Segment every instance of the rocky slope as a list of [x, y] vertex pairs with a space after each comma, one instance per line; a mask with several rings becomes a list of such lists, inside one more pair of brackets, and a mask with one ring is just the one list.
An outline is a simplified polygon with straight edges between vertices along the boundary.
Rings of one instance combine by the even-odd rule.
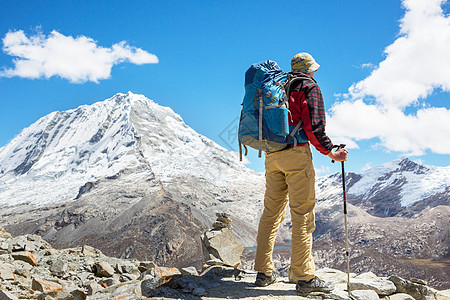
[[[152, 261], [141, 261], [134, 259], [122, 259], [105, 256], [101, 251], [89, 246], [84, 246], [57, 250], [37, 235], [30, 235], [13, 237], [0, 227], [0, 299], [147, 299], [152, 296], [161, 299], [227, 299], [232, 298], [263, 299], [268, 297], [278, 299], [288, 299], [295, 297], [318, 299], [350, 299], [347, 292], [346, 274], [329, 268], [316, 271], [319, 278], [335, 283], [335, 289], [330, 293], [313, 293], [300, 295], [295, 290], [295, 285], [289, 282], [287, 278], [279, 278], [275, 284], [263, 288], [252, 285], [257, 275], [253, 271], [216, 265], [205, 265], [200, 276], [195, 268], [189, 267], [181, 269], [157, 266]], [[450, 300], [450, 290], [439, 291], [428, 286], [424, 281], [419, 279], [405, 280], [397, 276], [381, 279], [372, 273], [352, 274], [349, 286], [353, 299], [389, 299]], [[221, 245], [225, 249], [229, 245]]]

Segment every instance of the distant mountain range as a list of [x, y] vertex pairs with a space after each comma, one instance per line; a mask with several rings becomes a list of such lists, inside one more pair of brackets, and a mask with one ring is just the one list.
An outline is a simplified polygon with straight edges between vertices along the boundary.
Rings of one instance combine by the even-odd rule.
[[[254, 172], [238, 161], [236, 155], [196, 132], [184, 123], [181, 117], [168, 108], [159, 105], [143, 96], [128, 92], [89, 106], [85, 105], [69, 111], [51, 113], [25, 129], [8, 144], [0, 149], [0, 224], [14, 235], [38, 233], [57, 247], [67, 247], [88, 244], [100, 249], [107, 254], [125, 258], [134, 257], [179, 266], [190, 264], [201, 264], [199, 236], [215, 221], [215, 212], [230, 212], [237, 239], [246, 246], [254, 246], [258, 220], [263, 208], [264, 175]], [[405, 158], [372, 168], [360, 174], [346, 173], [348, 192], [351, 243], [359, 249], [357, 260], [371, 251], [385, 255], [372, 255], [374, 264], [385, 263], [385, 257], [443, 260], [449, 257], [449, 223], [450, 167], [422, 166]], [[338, 248], [330, 246], [342, 243], [342, 194], [340, 173], [317, 178], [317, 228], [315, 233], [318, 263], [339, 265]], [[290, 219], [288, 215], [279, 232], [278, 243], [290, 243]]]

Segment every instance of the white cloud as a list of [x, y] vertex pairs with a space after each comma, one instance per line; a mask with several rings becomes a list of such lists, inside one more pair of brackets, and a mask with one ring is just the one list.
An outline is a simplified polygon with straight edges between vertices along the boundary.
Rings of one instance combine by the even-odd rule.
[[[400, 35], [394, 43], [385, 49], [386, 57], [367, 78], [349, 87], [349, 94], [331, 108], [328, 120], [329, 135], [336, 140], [349, 143], [349, 147], [358, 147], [357, 141], [375, 138], [380, 139], [380, 144], [389, 150], [402, 152], [411, 155], [422, 155], [428, 150], [441, 154], [450, 154], [450, 110], [444, 107], [439, 108], [428, 105], [417, 106], [419, 99], [425, 99], [436, 89], [449, 92], [450, 86], [450, 18], [443, 13], [441, 6], [446, 0], [403, 0], [406, 12], [400, 23]], [[406, 108], [410, 108], [414, 113], [406, 114]]]
[[34, 79], [41, 78], [49, 78], [53, 76], [59, 76], [68, 80], [74, 83], [81, 83], [89, 81], [97, 82], [103, 79], [107, 79], [111, 77], [111, 70], [114, 65], [125, 62], [136, 64], [158, 63], [158, 57], [139, 48], [132, 47], [128, 45], [123, 41], [114, 45], [110, 48], [105, 48], [97, 45], [96, 41], [86, 36], [79, 36], [75, 38], [70, 36], [66, 36], [54, 30], [47, 36], [42, 34], [38, 34], [27, 37], [23, 31], [8, 32], [3, 39], [3, 51], [7, 54], [13, 57], [14, 68], [5, 68], [0, 71], [0, 77], [13, 77], [15, 76]]
[[362, 64], [361, 67], [362, 68], [374, 69], [376, 67], [371, 63], [364, 63], [366, 64]]
[[315, 168], [315, 174], [319, 176], [327, 175], [330, 174], [331, 170], [331, 168], [327, 166], [322, 165], [320, 168]]

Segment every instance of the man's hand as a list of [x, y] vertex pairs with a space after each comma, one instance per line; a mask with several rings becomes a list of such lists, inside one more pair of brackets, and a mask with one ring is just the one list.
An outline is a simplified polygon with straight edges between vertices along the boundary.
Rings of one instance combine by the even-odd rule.
[[337, 161], [346, 161], [348, 152], [346, 149], [342, 148], [336, 151], [332, 150], [328, 155], [332, 160]]

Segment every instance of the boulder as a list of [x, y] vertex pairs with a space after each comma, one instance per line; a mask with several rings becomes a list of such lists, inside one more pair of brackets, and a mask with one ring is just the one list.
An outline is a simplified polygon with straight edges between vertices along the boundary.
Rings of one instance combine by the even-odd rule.
[[[343, 283], [347, 283], [347, 273], [337, 270], [329, 268], [321, 268], [316, 271], [316, 276], [325, 281], [330, 281], [335, 283], [336, 284]], [[289, 271], [289, 275], [291, 275], [290, 273]]]
[[350, 282], [349, 286], [351, 291], [358, 290], [371, 290], [375, 291], [378, 295], [383, 296], [387, 296], [391, 295], [396, 292], [396, 287], [393, 283], [393, 282], [389, 280], [371, 279], [351, 279]]
[[397, 276], [390, 276], [389, 279], [391, 281], [395, 284], [397, 291], [397, 292], [404, 293], [411, 295], [414, 299], [419, 300], [429, 300], [430, 298], [434, 298], [435, 293], [434, 290], [422, 284], [420, 284], [409, 281]]
[[328, 297], [326, 297], [327, 299], [342, 300], [352, 300], [352, 298], [350, 298], [347, 291], [345, 290], [335, 288], [335, 289], [326, 295]]
[[110, 277], [114, 275], [114, 268], [108, 263], [104, 261], [101, 261], [95, 264], [96, 276], [101, 277]]
[[93, 247], [86, 245], [84, 245], [81, 250], [82, 254], [93, 257], [96, 257], [103, 256], [103, 253], [99, 250]]
[[33, 266], [36, 266], [38, 263], [36, 259], [33, 255], [32, 253], [24, 251], [20, 252], [18, 252], [14, 253], [14, 252], [11, 254], [14, 259], [17, 260], [23, 261]]
[[10, 280], [14, 281], [15, 280], [14, 271], [14, 266], [8, 263], [0, 263], [0, 281], [5, 280]]
[[119, 277], [117, 275], [110, 277], [106, 277], [100, 280], [98, 283], [102, 286], [106, 288], [107, 287], [112, 286], [119, 283]]
[[96, 294], [99, 291], [103, 289], [103, 287], [99, 284], [96, 282], [94, 281], [90, 283], [88, 287], [88, 291], [87, 295], [91, 296], [92, 295]]
[[121, 261], [116, 264], [116, 269], [119, 274], [135, 274], [139, 273], [139, 271], [136, 265], [130, 262], [125, 261]]
[[62, 277], [66, 273], [68, 269], [68, 265], [67, 261], [61, 260], [56, 260], [55, 263], [54, 261], [50, 267], [50, 270], [51, 274], [55, 276]]
[[355, 277], [355, 279], [371, 279], [378, 280], [380, 279], [377, 275], [372, 272], [366, 272], [361, 274], [360, 274]]
[[18, 260], [14, 261], [13, 260], [14, 269], [15, 267], [14, 273], [16, 274], [27, 278], [31, 276], [31, 271], [33, 270], [33, 266], [26, 262]]
[[160, 277], [149, 277], [141, 281], [141, 290], [142, 296], [149, 297], [153, 297], [155, 294], [157, 290], [162, 284], [162, 278]]
[[141, 294], [140, 282], [136, 281], [130, 281], [128, 282], [120, 283], [103, 289], [99, 291], [93, 295], [89, 297], [89, 300], [93, 300], [118, 299], [142, 299]]
[[397, 293], [395, 294], [394, 294], [388, 297], [389, 299], [390, 300], [414, 300], [414, 299], [411, 295], [403, 293]]
[[234, 267], [238, 267], [241, 263], [241, 259], [244, 248], [243, 245], [237, 242], [231, 229], [227, 228], [223, 228], [219, 229], [215, 229], [209, 230], [205, 232], [202, 238], [202, 244], [204, 260], [205, 262], [214, 259], [218, 259], [226, 265]]
[[56, 293], [60, 291], [62, 291], [63, 287], [61, 284], [54, 282], [35, 277], [32, 281], [32, 289], [36, 291], [39, 291], [45, 293]]
[[377, 293], [373, 290], [355, 290], [351, 292], [351, 294], [352, 298], [356, 300], [379, 300], [379, 297]]

